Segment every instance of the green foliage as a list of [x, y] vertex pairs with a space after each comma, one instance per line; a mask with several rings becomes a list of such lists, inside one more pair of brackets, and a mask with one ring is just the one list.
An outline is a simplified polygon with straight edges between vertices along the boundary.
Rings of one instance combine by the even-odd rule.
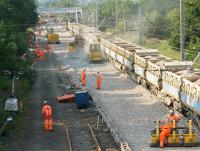
[[[196, 0], [187, 0], [185, 3], [185, 23], [184, 21], [185, 27], [185, 47], [187, 50], [186, 54], [185, 59], [193, 60], [197, 55], [200, 49], [200, 8], [200, 1]], [[180, 18], [179, 11], [173, 11], [174, 15], [172, 20], [173, 30], [171, 31], [170, 44], [175, 47], [179, 48], [180, 46], [180, 36], [179, 25], [180, 27], [179, 18]], [[190, 51], [188, 51], [188, 50], [192, 50]], [[177, 28], [174, 27], [176, 26]]]
[[168, 39], [169, 35], [170, 36], [172, 24], [171, 23], [171, 17], [173, 16], [172, 11], [177, 9], [176, 8], [179, 6], [177, 1], [165, 0], [140, 0], [140, 5], [143, 9], [143, 14], [144, 12], [146, 23], [146, 29], [147, 27], [146, 33], [148, 37], [155, 37], [161, 39]]
[[0, 69], [2, 70], [6, 69], [7, 70], [18, 70], [23, 66], [23, 62], [21, 58], [21, 55], [25, 53], [28, 49], [28, 45], [27, 40], [29, 35], [25, 33], [27, 28], [32, 26], [36, 23], [37, 19], [37, 14], [35, 11], [36, 8], [34, 0], [1, 0], [0, 11], [0, 64]]
[[[35, 25], [37, 21], [37, 13], [35, 12], [36, 8], [35, 1], [33, 0], [1, 0], [0, 3], [0, 116], [0, 126], [10, 114], [10, 113], [4, 111], [4, 107], [6, 98], [10, 95], [11, 91], [11, 86], [12, 80], [8, 77], [1, 75], [2, 70], [16, 70], [14, 71], [22, 70], [25, 74], [20, 80], [16, 82], [16, 92], [18, 99], [23, 100], [24, 96], [27, 96], [30, 89], [30, 85], [31, 73], [30, 67], [31, 61], [31, 56], [28, 51], [28, 34], [26, 29]], [[8, 127], [9, 132], [12, 131], [17, 132], [20, 125], [22, 118], [22, 113], [13, 116], [13, 121], [11, 127]], [[21, 57], [25, 52], [28, 56], [26, 60]], [[0, 151], [1, 149], [1, 143], [2, 139], [0, 139]]]
[[59, 8], [66, 7], [70, 7], [74, 6], [74, 4], [73, 0], [61, 0], [57, 1], [51, 2], [48, 3], [48, 7], [55, 8], [55, 7]]
[[147, 29], [146, 33], [148, 37], [156, 37], [162, 39], [164, 39], [169, 36], [169, 32], [168, 28], [169, 24], [167, 18], [166, 19], [166, 14], [163, 14], [157, 10], [153, 10], [153, 11], [149, 13], [149, 18], [151, 21], [151, 22], [147, 24]]
[[[98, 2], [98, 15], [99, 23], [101, 22], [99, 21], [105, 20], [103, 26], [102, 24], [101, 29], [103, 29], [110, 28], [115, 26], [116, 14], [116, 0], [103, 0]], [[117, 0], [118, 12], [119, 25], [121, 21], [122, 23], [123, 17], [129, 18], [136, 14], [137, 10], [138, 4], [131, 0]], [[86, 22], [91, 24], [95, 24], [93, 22], [95, 19], [96, 4], [94, 0], [93, 2], [87, 4], [84, 8], [83, 12], [88, 14], [85, 17]]]
[[0, 80], [1, 82], [0, 87], [0, 91], [6, 91], [10, 89], [11, 87], [11, 81], [8, 77], [4, 76], [0, 76]]
[[139, 0], [140, 6], [142, 6], [146, 13], [147, 12], [151, 12], [155, 10], [156, 10], [161, 13], [164, 14], [168, 12], [166, 11], [172, 10], [170, 9], [176, 8], [178, 7], [179, 1], [167, 0]]
[[[180, 18], [179, 1], [165, 0], [139, 0], [135, 1], [127, 0], [118, 0], [118, 29], [123, 32], [124, 19], [129, 20], [137, 21], [138, 11], [138, 7], [142, 7], [143, 11], [143, 16], [142, 20], [144, 21], [144, 33], [147, 38], [157, 38], [161, 40], [168, 40], [167, 45], [171, 46], [172, 49], [179, 50], [180, 44]], [[186, 51], [186, 59], [193, 59], [198, 54], [200, 47], [200, 0], [185, 0], [185, 48], [192, 51]], [[106, 30], [106, 28], [111, 29], [111, 28], [115, 29], [116, 5], [116, 0], [102, 0], [99, 6], [99, 21], [106, 19], [105, 23], [100, 28]], [[94, 17], [95, 8], [95, 4], [90, 4], [86, 7], [86, 11], [89, 10], [91, 17], [93, 12]], [[132, 30], [138, 30], [137, 24]], [[90, 16], [89, 21], [93, 20]]]

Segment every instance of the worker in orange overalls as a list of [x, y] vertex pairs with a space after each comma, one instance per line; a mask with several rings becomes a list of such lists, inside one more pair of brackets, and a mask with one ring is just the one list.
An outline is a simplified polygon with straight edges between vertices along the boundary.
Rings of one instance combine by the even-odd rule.
[[46, 45], [46, 53], [49, 54], [51, 48], [47, 42]]
[[102, 81], [103, 78], [101, 74], [99, 73], [101, 72], [97, 72], [96, 83], [97, 89], [100, 90], [101, 89]]
[[84, 69], [81, 73], [81, 81], [83, 86], [86, 86], [86, 69]]
[[42, 102], [44, 103], [44, 105], [42, 109], [42, 114], [44, 118], [44, 129], [47, 131], [52, 131], [53, 130], [52, 123], [52, 108], [48, 103], [47, 101]]
[[160, 147], [163, 148], [165, 144], [164, 145], [165, 141], [164, 143], [165, 139], [166, 138], [170, 135], [170, 134], [172, 130], [172, 128], [173, 128], [171, 123], [167, 122], [168, 123], [163, 123], [163, 124], [160, 128], [161, 131], [160, 136]]
[[168, 121], [164, 123], [163, 124], [160, 128], [161, 128], [160, 139], [160, 147], [163, 148], [164, 146], [164, 142], [165, 138], [169, 136], [173, 128], [173, 123], [174, 119], [176, 123], [180, 120], [180, 116], [176, 114], [175, 115], [173, 110], [170, 110], [170, 114], [168, 118]]

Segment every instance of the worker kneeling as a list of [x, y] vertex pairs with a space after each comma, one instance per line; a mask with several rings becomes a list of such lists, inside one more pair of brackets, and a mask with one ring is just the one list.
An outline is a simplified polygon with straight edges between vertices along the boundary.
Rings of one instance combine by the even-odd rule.
[[170, 110], [170, 114], [168, 117], [167, 115], [168, 121], [163, 123], [163, 124], [160, 128], [161, 132], [160, 133], [160, 147], [163, 148], [165, 144], [165, 139], [169, 136], [172, 131], [173, 128], [177, 127], [176, 126], [175, 124], [175, 127], [173, 127], [173, 122], [174, 120], [176, 124], [179, 120], [180, 120], [180, 116], [176, 114], [175, 115], [173, 110]]
[[42, 114], [44, 118], [44, 129], [47, 131], [52, 131], [53, 130], [52, 123], [52, 108], [48, 103], [47, 101], [42, 102], [44, 103], [44, 105], [42, 109]]

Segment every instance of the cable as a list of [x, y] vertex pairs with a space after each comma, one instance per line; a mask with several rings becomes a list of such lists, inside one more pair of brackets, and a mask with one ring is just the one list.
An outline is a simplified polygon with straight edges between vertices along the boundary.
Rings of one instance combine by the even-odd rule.
[[34, 26], [38, 24], [1, 24], [0, 22], [0, 27], [3, 26], [1, 27], [6, 27], [19, 26], [27, 26], [29, 25]]

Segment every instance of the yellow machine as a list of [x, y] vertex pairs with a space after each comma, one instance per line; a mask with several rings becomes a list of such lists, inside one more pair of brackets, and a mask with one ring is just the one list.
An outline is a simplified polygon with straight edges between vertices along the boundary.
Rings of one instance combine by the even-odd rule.
[[71, 42], [70, 41], [68, 50], [71, 52], [73, 52], [76, 48], [76, 43], [75, 42]]
[[94, 62], [98, 62], [103, 60], [103, 57], [101, 52], [100, 45], [96, 43], [97, 44], [90, 44], [90, 48], [88, 57], [89, 59], [89, 61]]
[[49, 45], [50, 44], [54, 44], [52, 43], [59, 44], [60, 43], [59, 36], [59, 34], [55, 34], [53, 28], [50, 28], [50, 30], [48, 30], [47, 37]]
[[[167, 139], [165, 141], [168, 147], [189, 147], [198, 146], [199, 144], [197, 142], [197, 135], [194, 131], [192, 127], [192, 122], [193, 121], [189, 120], [188, 125], [188, 127], [176, 127], [176, 124], [174, 120], [173, 123], [173, 129], [171, 133]], [[151, 133], [151, 142], [150, 146], [153, 147], [159, 147], [160, 145], [159, 139], [160, 137], [160, 122], [158, 121], [156, 121], [156, 127]]]
[[41, 24], [45, 24], [46, 22], [44, 16], [40, 16], [39, 19], [38, 23]]

